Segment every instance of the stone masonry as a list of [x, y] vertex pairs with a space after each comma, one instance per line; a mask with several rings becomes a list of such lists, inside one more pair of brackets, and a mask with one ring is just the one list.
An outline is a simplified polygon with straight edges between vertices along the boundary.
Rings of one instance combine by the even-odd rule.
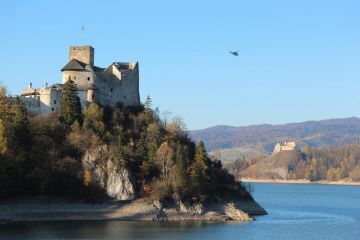
[[284, 151], [291, 151], [296, 149], [296, 143], [294, 142], [287, 142], [285, 141], [283, 145], [279, 143], [278, 143], [275, 145], [273, 153], [276, 153]]
[[77, 85], [78, 89], [77, 93], [80, 99], [83, 108], [93, 102], [103, 106], [108, 106], [112, 107], [120, 103], [126, 106], [135, 106], [140, 105], [139, 82], [139, 66], [138, 62], [114, 62], [106, 68], [98, 67], [94, 65], [94, 48], [90, 46], [70, 46], [69, 51], [69, 62], [61, 69], [62, 73], [62, 84], [46, 85], [39, 88], [33, 88], [31, 83], [21, 94], [21, 98], [28, 110], [29, 114], [47, 116], [51, 113], [61, 111], [60, 106], [63, 88], [63, 84], [72, 79]]

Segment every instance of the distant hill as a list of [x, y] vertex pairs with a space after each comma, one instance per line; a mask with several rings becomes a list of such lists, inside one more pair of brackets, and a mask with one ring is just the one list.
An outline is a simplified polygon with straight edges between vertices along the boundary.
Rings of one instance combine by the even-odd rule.
[[245, 159], [239, 159], [224, 166], [237, 178], [241, 178], [279, 180], [299, 180], [305, 179], [311, 181], [345, 181], [360, 182], [360, 144], [350, 144], [339, 147], [330, 147], [313, 149], [308, 147], [301, 150], [284, 151], [267, 156], [262, 156], [252, 157]]
[[300, 148], [304, 146], [319, 147], [325, 147], [330, 146], [335, 147], [360, 141], [360, 118], [354, 117], [349, 118], [335, 119], [316, 121], [309, 121], [298, 123], [292, 123], [280, 125], [272, 125], [268, 124], [237, 127], [227, 126], [224, 125], [211, 127], [206, 129], [190, 131], [190, 136], [196, 140], [203, 140], [210, 152], [225, 161], [231, 161], [244, 156], [247, 157], [262, 154], [268, 154], [272, 152], [275, 144], [281, 142], [288, 140], [295, 141]]

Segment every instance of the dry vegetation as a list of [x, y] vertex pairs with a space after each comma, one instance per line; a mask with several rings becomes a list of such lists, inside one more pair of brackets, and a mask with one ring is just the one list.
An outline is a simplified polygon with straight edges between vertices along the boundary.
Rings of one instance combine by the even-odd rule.
[[350, 144], [335, 148], [331, 147], [314, 149], [307, 147], [301, 150], [280, 152], [280, 153], [269, 156], [260, 156], [249, 158], [245, 158], [239, 159], [227, 166], [231, 173], [238, 178], [243, 177], [258, 179], [282, 179], [287, 180], [306, 179], [312, 181], [317, 181], [322, 180], [333, 181], [348, 180], [356, 182], [360, 181], [360, 144]]
[[128, 168], [131, 172], [138, 197], [147, 196], [158, 199], [170, 199], [176, 197], [188, 201], [205, 201], [214, 199], [235, 197], [248, 198], [248, 194], [234, 178], [223, 169], [220, 161], [213, 161], [208, 157], [203, 142], [196, 144], [189, 138], [181, 120], [177, 118], [170, 121], [161, 120], [158, 111], [152, 109], [150, 97], [142, 107], [124, 107], [120, 105], [114, 108], [106, 108], [93, 104], [81, 111], [76, 93], [76, 85], [70, 80], [65, 87], [64, 97], [61, 106], [63, 110], [60, 116], [54, 114], [46, 118], [40, 117], [28, 118], [24, 104], [18, 99], [13, 99], [6, 97], [5, 90], [1, 88], [0, 105], [0, 195], [4, 196], [17, 195], [39, 195], [64, 194], [78, 197], [91, 196], [102, 196], [102, 191], [91, 184], [92, 180], [91, 173], [83, 170], [81, 159], [85, 152], [90, 149], [105, 145], [110, 149], [113, 164], [119, 168]]

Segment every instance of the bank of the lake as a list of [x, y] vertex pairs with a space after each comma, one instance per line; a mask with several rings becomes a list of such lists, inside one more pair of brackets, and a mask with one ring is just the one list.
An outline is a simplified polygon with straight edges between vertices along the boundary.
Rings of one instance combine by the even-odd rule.
[[244, 201], [235, 201], [231, 203], [218, 203], [199, 205], [201, 204], [190, 205], [182, 202], [180, 207], [178, 204], [170, 204], [164, 205], [158, 202], [151, 202], [144, 199], [140, 199], [126, 202], [122, 201], [108, 201], [100, 203], [88, 203], [81, 201], [52, 198], [26, 198], [24, 199], [10, 199], [0, 201], [0, 222], [40, 221], [52, 221], [97, 220], [148, 221], [163, 220], [172, 221], [220, 221], [233, 220], [248, 221], [253, 219], [249, 216], [265, 215], [266, 211], [255, 201], [251, 199]]
[[241, 178], [241, 182], [248, 183], [270, 183], [289, 184], [321, 184], [340, 185], [345, 185], [356, 186], [360, 186], [360, 182], [344, 181], [328, 181], [324, 180], [316, 181], [312, 181], [305, 179], [288, 180], [278, 179], [263, 179], [245, 178]]
[[257, 221], [247, 222], [220, 222], [184, 221], [176, 222], [144, 221], [64, 221], [38, 222], [28, 222], [6, 223], [0, 224], [0, 239], [14, 240], [33, 239], [53, 240], [58, 239], [74, 239], [78, 240], [91, 239], [129, 239], [133, 240], [148, 239], [166, 240], [170, 239], [195, 240], [201, 239], [212, 240], [220, 239], [229, 240], [239, 239], [264, 240], [307, 240], [311, 239], [322, 240], [336, 240], [340, 239], [353, 240], [358, 240], [360, 235], [360, 186], [353, 186], [302, 184], [249, 183], [251, 186], [252, 194], [257, 201], [268, 211], [269, 215], [257, 217]]

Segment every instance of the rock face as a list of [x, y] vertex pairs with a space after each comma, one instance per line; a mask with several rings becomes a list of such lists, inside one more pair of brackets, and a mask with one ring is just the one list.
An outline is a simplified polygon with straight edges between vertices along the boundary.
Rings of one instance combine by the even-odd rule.
[[179, 208], [180, 212], [188, 213], [193, 214], [202, 214], [204, 210], [203, 207], [204, 206], [200, 203], [187, 206], [186, 204], [181, 201], [179, 203]]
[[108, 175], [106, 187], [107, 194], [111, 197], [115, 198], [119, 200], [132, 200], [135, 198], [134, 189], [133, 185], [130, 180], [130, 173], [127, 169], [123, 169], [123, 170], [114, 171], [114, 170], [109, 172]]
[[91, 176], [92, 184], [103, 188], [110, 197], [115, 198], [119, 200], [133, 200], [136, 196], [131, 174], [129, 170], [125, 168], [124, 169], [120, 169], [113, 164], [113, 160], [107, 146], [102, 146], [95, 149], [89, 150], [84, 154], [82, 161], [84, 168], [84, 170], [90, 172]]
[[225, 207], [224, 211], [226, 216], [233, 220], [244, 221], [252, 221], [253, 219], [247, 213], [243, 211], [238, 209], [235, 205], [234, 203], [230, 203]]

